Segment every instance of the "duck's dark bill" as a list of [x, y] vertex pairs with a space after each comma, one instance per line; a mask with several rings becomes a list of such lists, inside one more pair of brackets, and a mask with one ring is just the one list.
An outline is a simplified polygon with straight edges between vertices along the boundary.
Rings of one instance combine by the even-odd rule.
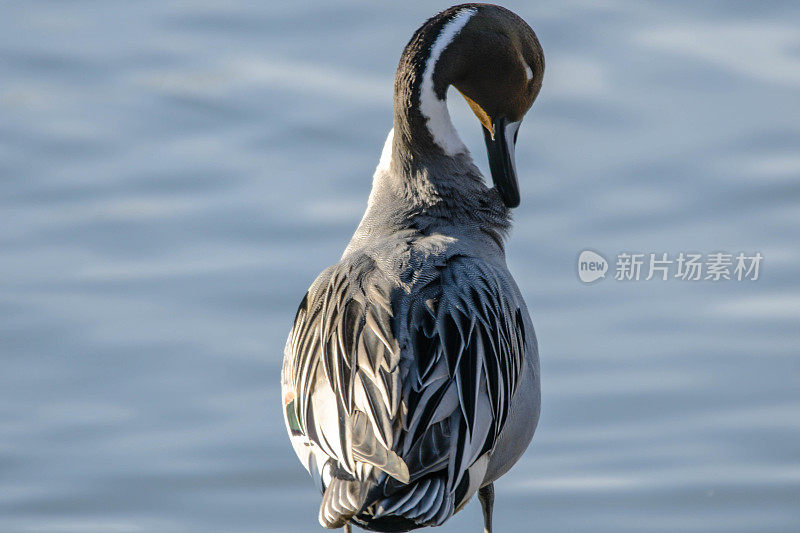
[[515, 145], [517, 134], [521, 121], [511, 122], [501, 117], [494, 122], [494, 138], [486, 128], [482, 128], [484, 133], [490, 169], [493, 181], [505, 205], [510, 208], [516, 208], [520, 203], [520, 195], [515, 163]]

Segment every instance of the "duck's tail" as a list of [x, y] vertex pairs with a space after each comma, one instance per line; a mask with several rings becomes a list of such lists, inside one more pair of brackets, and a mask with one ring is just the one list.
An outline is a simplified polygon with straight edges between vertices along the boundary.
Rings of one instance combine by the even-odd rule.
[[438, 526], [445, 522], [454, 512], [454, 496], [448, 489], [448, 484], [443, 474], [425, 477], [392, 494], [377, 501], [364, 514], [364, 518], [368, 518], [370, 523], [376, 525], [383, 522], [395, 523], [409, 529], [427, 526]]
[[353, 518], [362, 508], [368, 491], [365, 483], [356, 479], [341, 479], [334, 477], [324, 492], [319, 512], [319, 522], [323, 527], [331, 529], [341, 528]]
[[365, 480], [333, 478], [324, 493], [318, 519], [322, 526], [328, 528], [341, 528], [349, 521], [367, 529], [381, 531], [406, 531], [426, 526], [437, 526], [445, 522], [454, 512], [454, 496], [448, 489], [446, 480], [442, 474], [425, 477], [402, 487], [395, 483], [388, 482], [395, 488], [388, 496], [386, 483], [379, 483], [372, 479]]

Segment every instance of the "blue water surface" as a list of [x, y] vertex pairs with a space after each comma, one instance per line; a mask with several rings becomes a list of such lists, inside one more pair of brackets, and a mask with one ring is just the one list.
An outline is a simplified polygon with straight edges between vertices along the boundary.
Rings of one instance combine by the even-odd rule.
[[[142, 1], [2, 2], [0, 10], [0, 532], [320, 532], [316, 517], [320, 498], [289, 447], [280, 412], [279, 373], [285, 339], [302, 294], [319, 271], [337, 260], [363, 212], [375, 165], [392, 118], [392, 79], [399, 55], [415, 27], [447, 4], [440, 2], [229, 2]], [[800, 223], [800, 7], [796, 2], [576, 1], [508, 2], [536, 29], [547, 56], [544, 89], [520, 132], [517, 154], [523, 199], [508, 246], [508, 260], [533, 314], [542, 355], [543, 415], [534, 443], [512, 472], [497, 483], [497, 532], [786, 532], [800, 529]], [[758, 281], [614, 281], [613, 275], [587, 286], [578, 281], [575, 262], [585, 248], [614, 259], [618, 252], [761, 252], [764, 258]], [[479, 125], [455, 93], [451, 105], [456, 125], [485, 168]], [[474, 502], [439, 531], [481, 531], [479, 506]]]

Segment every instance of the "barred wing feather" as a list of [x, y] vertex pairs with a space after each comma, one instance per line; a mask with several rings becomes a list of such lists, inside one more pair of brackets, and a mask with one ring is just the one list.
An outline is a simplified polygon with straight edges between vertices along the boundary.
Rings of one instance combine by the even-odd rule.
[[[400, 351], [391, 331], [391, 312], [388, 285], [370, 260], [366, 259], [360, 263], [346, 267], [340, 264], [330, 268], [321, 274], [301, 303], [287, 347], [284, 381], [292, 385], [293, 399], [287, 406], [289, 420], [296, 420], [298, 430], [351, 474], [355, 474], [355, 461], [366, 462], [404, 482], [408, 480], [407, 467], [393, 451], [396, 422], [399, 418], [401, 389], [399, 368]], [[335, 404], [328, 405], [324, 419], [314, 409], [316, 394]]]
[[[526, 344], [522, 305], [515, 288], [508, 287], [493, 266], [472, 258], [456, 257], [451, 259], [432, 281], [419, 289], [411, 304], [407, 327], [416, 363], [405, 380], [405, 394], [408, 410], [404, 425], [402, 455], [409, 464], [412, 479], [446, 465], [450, 489], [455, 490], [463, 481], [464, 472], [481, 456], [492, 449], [507, 419], [511, 400], [522, 370]], [[456, 494], [457, 502], [464, 494]]]

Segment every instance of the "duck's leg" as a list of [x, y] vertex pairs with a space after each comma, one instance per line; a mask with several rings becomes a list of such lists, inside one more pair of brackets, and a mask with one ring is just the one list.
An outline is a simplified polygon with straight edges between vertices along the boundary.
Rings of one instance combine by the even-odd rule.
[[344, 533], [351, 533], [351, 526], [349, 522], [344, 525]]
[[494, 488], [493, 483], [491, 483], [479, 489], [478, 496], [482, 508], [484, 520], [484, 533], [492, 533], [492, 519], [494, 500]]

